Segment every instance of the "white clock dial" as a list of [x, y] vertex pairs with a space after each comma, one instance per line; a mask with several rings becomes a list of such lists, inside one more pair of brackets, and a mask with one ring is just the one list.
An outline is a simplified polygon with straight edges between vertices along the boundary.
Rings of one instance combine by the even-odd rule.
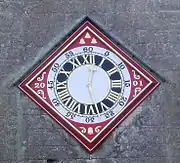
[[122, 60], [113, 53], [102, 48], [98, 47], [87, 47], [83, 47], [75, 48], [59, 57], [54, 63], [52, 67], [48, 76], [48, 85], [49, 83], [48, 93], [51, 101], [55, 108], [60, 114], [77, 122], [88, 123], [96, 123], [101, 122], [110, 118], [114, 116], [120, 112], [125, 105], [129, 97], [130, 93], [130, 89], [131, 83], [130, 76], [128, 70]]
[[70, 95], [77, 101], [80, 103], [88, 105], [89, 104], [99, 103], [101, 101], [107, 96], [110, 90], [110, 79], [107, 73], [101, 68], [97, 66], [93, 65], [84, 65], [75, 69], [71, 74], [68, 79], [68, 84], [67, 84]]

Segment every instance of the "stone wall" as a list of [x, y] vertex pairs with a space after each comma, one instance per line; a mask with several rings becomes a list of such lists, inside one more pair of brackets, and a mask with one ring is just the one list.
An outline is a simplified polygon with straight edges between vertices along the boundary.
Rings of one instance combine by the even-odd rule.
[[[0, 0], [0, 91], [0, 163], [49, 163], [53, 162], [70, 163], [167, 163], [180, 163], [180, 84], [179, 80], [180, 72], [180, 0], [70, 0]], [[102, 27], [116, 39], [143, 61], [151, 68], [160, 75], [159, 79], [161, 83], [160, 87], [149, 97], [145, 100], [131, 116], [127, 118], [105, 142], [97, 151], [90, 155], [65, 131], [42, 111], [17, 88], [18, 81], [24, 75], [36, 64], [43, 58], [47, 56], [47, 52], [63, 38], [84, 16], [88, 16]]]

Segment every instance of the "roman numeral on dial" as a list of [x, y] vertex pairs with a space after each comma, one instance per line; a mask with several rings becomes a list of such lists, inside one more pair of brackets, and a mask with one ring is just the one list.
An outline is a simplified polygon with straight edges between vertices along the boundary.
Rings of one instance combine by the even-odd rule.
[[[73, 70], [82, 65], [87, 64], [94, 64], [95, 66], [95, 55], [81, 55], [83, 56], [79, 56], [71, 59], [69, 62], [73, 67]], [[63, 72], [68, 75], [68, 72], [66, 73], [67, 72]]]
[[72, 71], [66, 71], [63, 69], [62, 68], [59, 72], [59, 74], [65, 74], [67, 78], [68, 76], [69, 78], [69, 76], [71, 72]]
[[100, 104], [102, 111], [103, 112], [109, 109], [109, 107], [102, 102], [100, 102]]
[[57, 90], [66, 89], [67, 89], [67, 82], [65, 81], [61, 82], [57, 81], [56, 86]]
[[77, 57], [72, 59], [68, 62], [71, 63], [73, 65], [73, 69], [74, 69], [79, 66], [82, 65], [78, 58]]
[[84, 55], [82, 56], [84, 60], [83, 64], [95, 64], [95, 55]]
[[78, 105], [76, 105], [73, 109], [72, 107], [72, 111], [77, 113], [80, 114], [81, 106], [81, 104], [79, 102]]
[[61, 82], [57, 82], [56, 87], [58, 95], [58, 96], [64, 104], [65, 101], [67, 101], [67, 98], [70, 96], [68, 91], [67, 88], [67, 82], [65, 81]]
[[70, 109], [75, 107], [77, 104], [77, 102], [73, 99], [71, 98], [73, 97], [68, 97], [65, 103], [66, 107], [67, 105], [69, 109], [70, 107]]
[[112, 89], [113, 88], [120, 88], [121, 86], [121, 80], [111, 80]]
[[88, 114], [91, 115], [95, 115], [96, 114], [94, 109], [93, 105], [90, 105], [88, 111], [87, 115]]
[[63, 103], [68, 100], [66, 99], [70, 96], [68, 91], [69, 90], [65, 89], [59, 92], [58, 93], [59, 98], [60, 98]]
[[70, 109], [74, 112], [78, 113], [79, 115], [81, 112], [81, 104], [74, 100], [72, 97], [68, 97], [66, 100], [66, 102], [64, 104]]
[[91, 105], [84, 105], [83, 113], [86, 115], [93, 115], [100, 114], [99, 109], [97, 105], [98, 104], [93, 104]]
[[108, 100], [114, 103], [118, 100], [119, 96], [119, 93], [116, 92], [111, 90], [107, 98]]
[[115, 67], [113, 67], [113, 68], [107, 71], [108, 75], [110, 76], [115, 73], [117, 72], [117, 68]]
[[102, 58], [102, 59], [98, 66], [102, 67], [103, 64], [105, 60], [105, 58]]

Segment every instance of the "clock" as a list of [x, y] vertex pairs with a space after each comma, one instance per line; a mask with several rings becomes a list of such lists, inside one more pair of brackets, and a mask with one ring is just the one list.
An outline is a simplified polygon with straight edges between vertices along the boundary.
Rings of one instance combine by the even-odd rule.
[[148, 72], [131, 58], [119, 47], [110, 40], [97, 25], [87, 18], [82, 23], [61, 45], [57, 46], [57, 49], [53, 52], [19, 84], [19, 88], [41, 108], [78, 141], [91, 153], [95, 150], [112, 131], [145, 99], [151, 92], [157, 88], [160, 83]]
[[122, 111], [121, 109], [125, 106], [128, 99], [130, 95], [131, 85], [131, 80], [130, 75], [128, 69], [123, 61], [112, 52], [104, 48], [99, 47], [95, 46], [82, 46], [75, 48], [71, 49], [60, 56], [56, 59], [50, 69], [47, 80], [48, 90], [48, 95], [53, 105], [60, 114], [69, 119], [76, 122], [85, 123], [97, 123], [102, 122], [114, 116], [118, 113]]

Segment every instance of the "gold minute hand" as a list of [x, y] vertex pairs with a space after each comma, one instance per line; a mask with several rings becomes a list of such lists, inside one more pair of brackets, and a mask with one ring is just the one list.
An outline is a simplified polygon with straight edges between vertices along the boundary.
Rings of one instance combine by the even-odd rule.
[[95, 102], [95, 98], [94, 100], [93, 93], [92, 84], [87, 83], [89, 84], [87, 85], [91, 98], [94, 105]]
[[95, 106], [96, 110], [98, 114], [99, 117], [99, 111], [97, 105], [95, 101], [95, 99], [93, 95], [92, 81], [94, 72], [97, 70], [93, 65], [89, 67], [88, 72], [89, 70], [88, 83], [87, 85], [91, 98], [92, 101]]
[[88, 84], [87, 86], [91, 97], [92, 101], [95, 106], [95, 108], [97, 112], [98, 116], [100, 116], [99, 113], [100, 115], [98, 107], [95, 101], [93, 94], [92, 84]]

